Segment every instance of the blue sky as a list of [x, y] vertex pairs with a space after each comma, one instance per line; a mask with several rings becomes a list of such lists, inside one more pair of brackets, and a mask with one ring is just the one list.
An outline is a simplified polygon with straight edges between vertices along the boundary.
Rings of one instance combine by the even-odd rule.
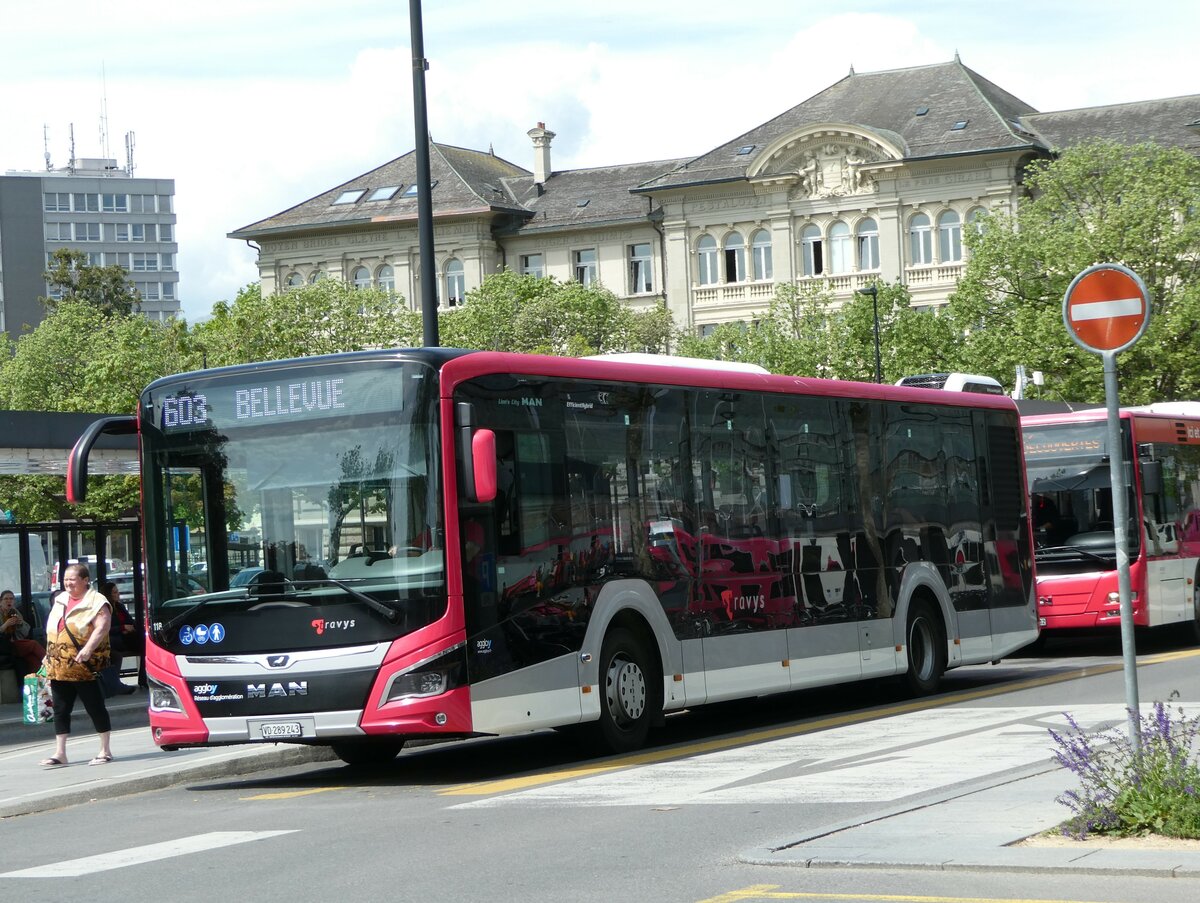
[[[1200, 69], [1193, 54], [1200, 10], [1193, 0], [1165, 0], [1137, 7], [1125, 2], [925, 0], [826, 3], [762, 0], [740, 6], [723, 0], [607, 0], [601, 5], [542, 0], [423, 0], [430, 131], [439, 142], [486, 149], [528, 168], [533, 162], [527, 131], [541, 120], [554, 132], [553, 165], [557, 169], [698, 155], [801, 102], [844, 76], [852, 65], [860, 72], [944, 62], [958, 53], [964, 64], [1042, 111], [1200, 93]], [[196, 321], [257, 277], [253, 252], [225, 233], [276, 213], [413, 149], [409, 6], [406, 0], [211, 0], [198, 4], [141, 0], [10, 2], [0, 24], [0, 170], [43, 169], [45, 126], [53, 165], [66, 164], [72, 123], [77, 157], [101, 155], [101, 111], [106, 108], [109, 154], [124, 163], [124, 134], [135, 131], [137, 175], [176, 179], [181, 296], [186, 317]]]

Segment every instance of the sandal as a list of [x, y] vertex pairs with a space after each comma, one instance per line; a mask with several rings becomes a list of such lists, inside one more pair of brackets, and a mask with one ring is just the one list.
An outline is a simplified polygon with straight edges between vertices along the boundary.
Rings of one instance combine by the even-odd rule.
[[39, 765], [44, 768], [51, 768], [64, 767], [69, 763], [54, 756], [39, 761]]
[[107, 764], [112, 761], [112, 755], [105, 755], [101, 754], [90, 760], [89, 765], [93, 766]]

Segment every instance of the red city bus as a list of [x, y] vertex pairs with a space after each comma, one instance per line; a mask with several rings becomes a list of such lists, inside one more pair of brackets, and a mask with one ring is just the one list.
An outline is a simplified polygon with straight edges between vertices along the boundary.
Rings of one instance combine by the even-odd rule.
[[[1022, 421], [1035, 541], [1039, 622], [1044, 630], [1120, 626], [1120, 614], [1106, 409], [1099, 408], [1069, 413], [1025, 416]], [[1126, 474], [1128, 523], [1127, 532], [1134, 625], [1143, 627], [1179, 624], [1193, 640], [1200, 642], [1200, 585], [1197, 567], [1200, 560], [1200, 405], [1181, 402], [1120, 410], [1120, 431]]]
[[[897, 674], [915, 694], [932, 692], [946, 668], [995, 660], [1037, 639], [1032, 564], [1017, 411], [1009, 398], [777, 376], [700, 366], [419, 349], [361, 352], [203, 371], [158, 380], [143, 392], [137, 417], [98, 420], [75, 446], [68, 480], [72, 500], [84, 497], [88, 448], [103, 431], [137, 431], [140, 440], [149, 610], [147, 660], [152, 735], [163, 748], [269, 741], [326, 744], [349, 763], [387, 760], [410, 738], [491, 735], [549, 727], [572, 728], [601, 750], [634, 750], [664, 713], [709, 703]], [[171, 579], [193, 556], [207, 561], [207, 594], [180, 597]], [[260, 570], [239, 581], [231, 551], [257, 545]]]

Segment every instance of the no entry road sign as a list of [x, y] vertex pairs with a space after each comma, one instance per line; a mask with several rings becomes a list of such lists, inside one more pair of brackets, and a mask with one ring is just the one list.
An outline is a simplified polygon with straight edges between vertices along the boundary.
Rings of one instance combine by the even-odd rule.
[[1145, 287], [1140, 278], [1129, 269], [1115, 264], [1099, 264], [1086, 269], [1073, 280], [1064, 297], [1063, 318], [1068, 331], [1076, 342], [1087, 350], [1100, 353], [1114, 353], [1128, 348], [1144, 333], [1149, 321], [1149, 300]]

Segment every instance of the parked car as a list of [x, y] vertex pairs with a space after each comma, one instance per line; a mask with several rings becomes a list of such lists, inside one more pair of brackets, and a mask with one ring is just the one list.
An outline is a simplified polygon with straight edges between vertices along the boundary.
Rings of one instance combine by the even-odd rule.
[[[135, 576], [133, 571], [111, 575], [107, 578], [117, 585], [121, 601], [132, 614], [134, 608], [134, 582]], [[194, 578], [176, 574], [175, 579], [177, 586], [176, 592], [179, 596], [190, 595], [199, 595], [207, 592], [205, 586]]]

